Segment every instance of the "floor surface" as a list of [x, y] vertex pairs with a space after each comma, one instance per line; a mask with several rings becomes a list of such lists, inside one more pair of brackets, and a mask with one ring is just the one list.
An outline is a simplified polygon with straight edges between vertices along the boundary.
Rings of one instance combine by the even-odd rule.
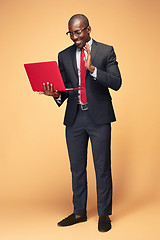
[[70, 213], [70, 211], [63, 206], [64, 210], [58, 206], [44, 205], [10, 205], [8, 204], [1, 206], [0, 221], [0, 239], [5, 240], [42, 240], [65, 239], [70, 240], [74, 239], [78, 240], [93, 239], [99, 240], [100, 239], [112, 239], [117, 240], [121, 239], [125, 240], [143, 240], [141, 239], [150, 240], [160, 240], [160, 229], [159, 225], [160, 221], [160, 206], [159, 201], [155, 201], [151, 201], [146, 204], [142, 204], [139, 208], [132, 206], [130, 209], [126, 207], [126, 211], [122, 211], [125, 209], [125, 205], [118, 209], [115, 205], [115, 213], [111, 216], [112, 222], [112, 229], [106, 233], [102, 233], [98, 232], [97, 228], [97, 224], [98, 218], [96, 213], [96, 209], [90, 210], [88, 213], [88, 221], [83, 223], [68, 227], [57, 227], [57, 222]]

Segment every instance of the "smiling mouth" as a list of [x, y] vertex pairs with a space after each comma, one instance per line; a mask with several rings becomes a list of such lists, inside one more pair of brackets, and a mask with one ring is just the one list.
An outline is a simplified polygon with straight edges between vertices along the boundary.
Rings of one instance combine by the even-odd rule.
[[74, 44], [78, 45], [82, 42], [79, 40], [78, 40], [74, 42], [76, 43]]

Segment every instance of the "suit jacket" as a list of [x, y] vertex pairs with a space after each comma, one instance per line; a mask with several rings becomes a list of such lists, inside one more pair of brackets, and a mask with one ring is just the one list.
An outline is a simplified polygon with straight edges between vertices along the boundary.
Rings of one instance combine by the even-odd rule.
[[[97, 77], [95, 81], [87, 69], [86, 76], [86, 90], [88, 106], [88, 110], [91, 117], [97, 124], [104, 124], [112, 122], [116, 120], [112, 104], [112, 99], [110, 94], [109, 89], [110, 88], [117, 91], [120, 87], [122, 82], [121, 77], [113, 47], [111, 46], [100, 43], [93, 40], [92, 48], [91, 49], [92, 63], [97, 69]], [[72, 87], [77, 88], [79, 82], [78, 77], [78, 73], [76, 59], [76, 46], [72, 45], [59, 53], [58, 56], [58, 61], [61, 74], [66, 88]], [[71, 126], [73, 124], [77, 114], [78, 104], [78, 91], [71, 91], [67, 92], [61, 92], [61, 96], [62, 100], [60, 105], [57, 101], [59, 107], [67, 98], [67, 104], [64, 121], [64, 125]]]

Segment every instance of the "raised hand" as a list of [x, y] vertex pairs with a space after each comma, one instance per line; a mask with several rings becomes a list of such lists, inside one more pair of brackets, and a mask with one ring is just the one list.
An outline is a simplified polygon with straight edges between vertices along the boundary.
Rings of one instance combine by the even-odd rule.
[[87, 58], [84, 58], [85, 63], [85, 67], [92, 73], [94, 72], [95, 68], [92, 64], [91, 51], [90, 53], [89, 45], [87, 42], [86, 45], [84, 48], [87, 53]]

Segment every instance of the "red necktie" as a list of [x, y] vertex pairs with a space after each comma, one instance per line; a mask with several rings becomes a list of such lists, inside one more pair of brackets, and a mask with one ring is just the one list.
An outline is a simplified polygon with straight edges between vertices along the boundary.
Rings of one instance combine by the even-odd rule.
[[83, 104], [85, 104], [87, 102], [86, 91], [86, 86], [85, 81], [86, 71], [84, 59], [85, 55], [84, 50], [84, 48], [82, 48], [81, 53], [80, 68], [81, 84], [81, 88], [80, 99]]

